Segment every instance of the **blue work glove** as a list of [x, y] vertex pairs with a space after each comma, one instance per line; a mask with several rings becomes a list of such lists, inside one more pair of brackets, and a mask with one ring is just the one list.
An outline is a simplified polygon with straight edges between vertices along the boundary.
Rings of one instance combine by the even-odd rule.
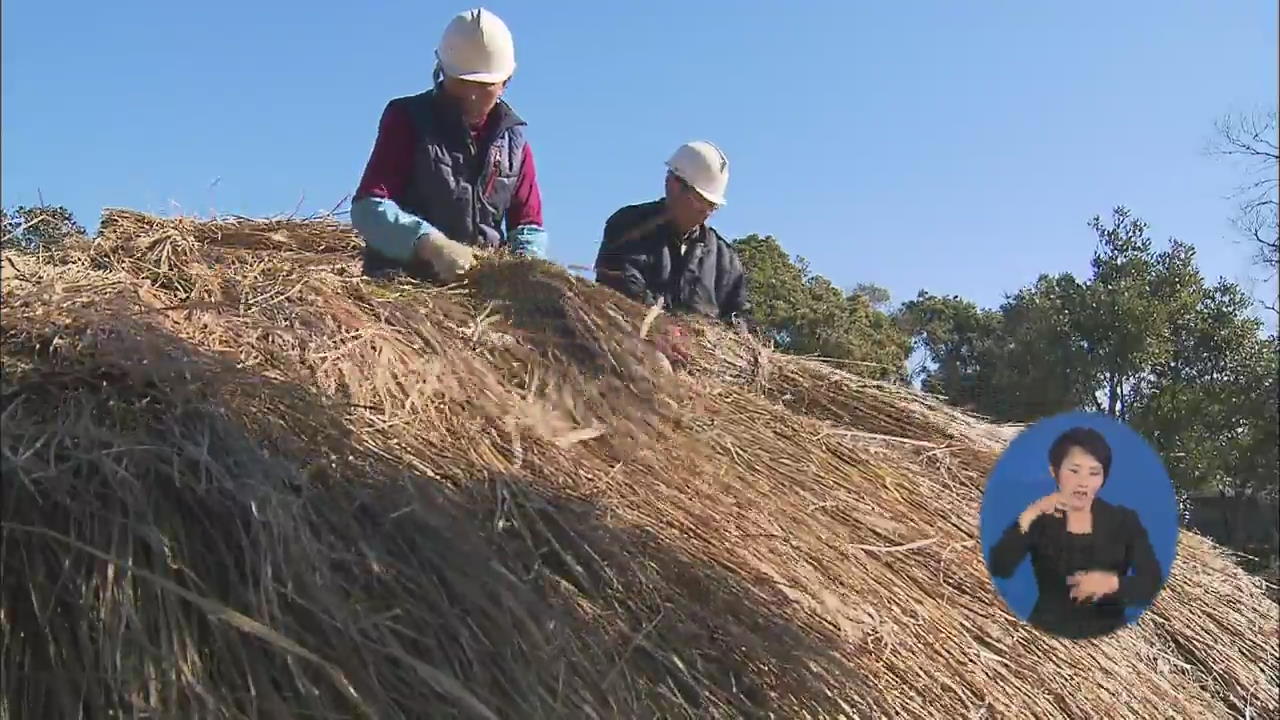
[[546, 231], [541, 227], [534, 225], [523, 225], [516, 228], [509, 241], [510, 248], [516, 254], [545, 260], [547, 256], [548, 239]]

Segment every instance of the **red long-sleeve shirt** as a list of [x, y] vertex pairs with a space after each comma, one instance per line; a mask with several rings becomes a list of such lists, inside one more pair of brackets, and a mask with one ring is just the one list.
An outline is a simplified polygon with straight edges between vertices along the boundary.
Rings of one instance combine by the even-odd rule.
[[[410, 182], [416, 147], [416, 140], [411, 118], [402, 106], [389, 105], [382, 115], [374, 147], [356, 192], [355, 198], [370, 197], [393, 200], [404, 192]], [[543, 226], [542, 205], [531, 146], [525, 142], [521, 170], [507, 212], [507, 227], [514, 228], [523, 225]], [[478, 144], [486, 128], [482, 125], [471, 128], [473, 138]]]

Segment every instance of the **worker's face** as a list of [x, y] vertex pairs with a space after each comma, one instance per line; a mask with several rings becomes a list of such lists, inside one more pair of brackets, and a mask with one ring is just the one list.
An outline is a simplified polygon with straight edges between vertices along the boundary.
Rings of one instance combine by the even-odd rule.
[[706, 221], [718, 207], [698, 193], [694, 188], [672, 173], [668, 173], [666, 180], [666, 193], [665, 200], [668, 214], [672, 223], [682, 231], [687, 231]]
[[1059, 468], [1050, 468], [1057, 482], [1060, 493], [1071, 510], [1083, 511], [1089, 509], [1104, 481], [1103, 469], [1101, 463], [1089, 453], [1078, 447], [1072, 447], [1065, 456]]
[[502, 95], [507, 85], [506, 81], [499, 83], [485, 83], [449, 77], [445, 77], [443, 81], [444, 90], [459, 106], [468, 125], [474, 126], [483, 123]]

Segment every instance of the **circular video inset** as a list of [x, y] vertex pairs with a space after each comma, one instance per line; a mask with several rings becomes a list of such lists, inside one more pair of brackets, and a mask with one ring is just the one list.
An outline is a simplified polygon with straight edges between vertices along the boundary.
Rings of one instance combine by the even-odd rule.
[[1137, 620], [1163, 587], [1175, 560], [1179, 528], [1177, 496], [1161, 458], [1139, 433], [1108, 416], [1089, 413], [1068, 413], [1045, 418], [1021, 432], [997, 461], [985, 486], [980, 516], [980, 534], [984, 559], [998, 593], [1017, 616], [1053, 636], [1076, 639], [1103, 637]]

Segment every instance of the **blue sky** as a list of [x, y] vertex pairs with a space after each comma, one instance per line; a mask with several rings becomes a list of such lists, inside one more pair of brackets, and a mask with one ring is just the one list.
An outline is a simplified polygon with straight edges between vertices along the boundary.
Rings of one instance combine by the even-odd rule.
[[[519, 68], [507, 98], [530, 123], [555, 260], [590, 265], [605, 218], [621, 205], [652, 199], [660, 192], [663, 160], [682, 141], [704, 137], [723, 146], [733, 165], [728, 204], [712, 221], [727, 236], [769, 232], [841, 286], [875, 281], [901, 301], [921, 290], [959, 294], [990, 307], [1043, 271], [1086, 274], [1094, 239], [1086, 220], [1124, 203], [1149, 222], [1157, 240], [1175, 236], [1196, 244], [1205, 273], [1249, 282], [1248, 250], [1233, 242], [1228, 194], [1242, 177], [1238, 169], [1203, 152], [1222, 113], [1274, 105], [1277, 92], [1277, 10], [1275, 2], [912, 2], [690, 3], [652, 0], [642, 3], [490, 2], [514, 30]], [[463, 5], [418, 2], [328, 3], [295, 1], [202, 3], [14, 1], [3, 4], [3, 204], [64, 203], [92, 228], [103, 206], [124, 206], [161, 213], [262, 215], [328, 209], [355, 188], [386, 100], [426, 87], [440, 29]]]

